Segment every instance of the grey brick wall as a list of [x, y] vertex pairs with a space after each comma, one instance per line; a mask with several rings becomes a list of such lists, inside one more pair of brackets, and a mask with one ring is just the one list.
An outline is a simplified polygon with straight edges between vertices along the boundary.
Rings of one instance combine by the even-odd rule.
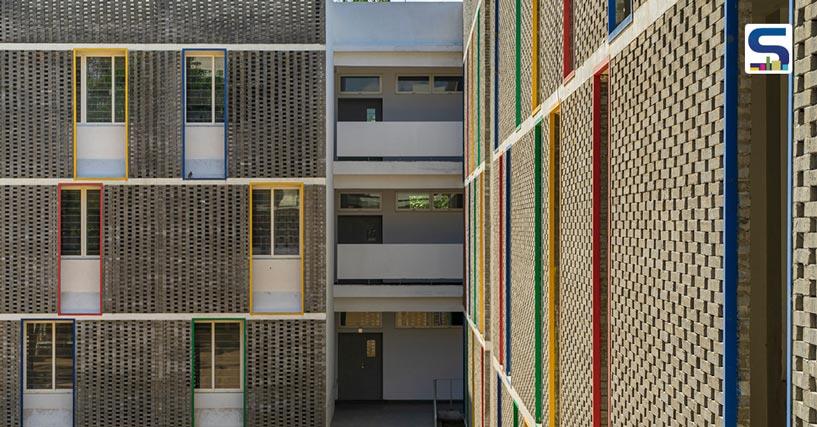
[[104, 201], [104, 311], [133, 313], [190, 312], [247, 312], [249, 251], [248, 206], [248, 188], [243, 186], [197, 186], [106, 186]]
[[323, 426], [325, 421], [325, 382], [326, 356], [325, 341], [326, 325], [324, 321], [312, 320], [252, 320], [247, 322], [248, 333], [247, 350], [247, 387], [248, 421], [250, 426], [278, 427], [297, 426]]
[[229, 71], [229, 177], [325, 177], [325, 76], [324, 69], [325, 53], [321, 51], [289, 52], [265, 52], [244, 51], [229, 53], [228, 63]]
[[814, 339], [815, 324], [817, 320], [817, 305], [813, 302], [817, 292], [817, 279], [815, 275], [815, 249], [817, 242], [817, 199], [817, 176], [813, 170], [817, 157], [817, 78], [817, 55], [814, 50], [817, 45], [817, 4], [807, 0], [796, 0], [795, 5], [794, 57], [795, 63], [794, 94], [793, 224], [793, 311], [792, 326], [793, 330], [792, 355], [792, 408], [793, 426], [812, 425], [817, 422], [817, 363], [814, 356], [817, 351], [817, 343]]
[[53, 313], [57, 311], [56, 303], [57, 281], [57, 195], [56, 186], [16, 186], [0, 186], [0, 257], [0, 313]]
[[306, 312], [326, 312], [326, 238], [325, 195], [326, 191], [325, 186], [311, 185], [305, 187], [304, 201], [305, 207], [304, 215], [305, 219], [304, 266], [304, 284], [305, 296], [304, 300]]
[[[72, 73], [72, 55], [70, 51], [18, 51], [2, 50], [0, 54], [0, 130], [0, 178], [48, 178], [71, 177], [73, 169], [72, 138], [72, 95], [71, 91]], [[4, 21], [7, 12], [4, 10], [0, 17], [0, 22]], [[1, 36], [0, 40], [7, 40]]]
[[20, 322], [12, 321], [0, 321], [0, 376], [3, 380], [0, 380], [0, 424], [9, 427], [17, 427], [21, 425], [20, 414], [20, 360], [21, 356], [20, 341]]
[[181, 177], [182, 148], [181, 139], [182, 128], [181, 117], [182, 100], [181, 95], [181, 51], [130, 51], [129, 57], [129, 175], [133, 178], [160, 178], [165, 177], [176, 178]]
[[12, 0], [4, 3], [4, 10], [0, 18], [0, 40], [18, 43], [200, 43], [208, 44], [231, 43], [324, 43], [325, 6], [323, 0], [162, 0], [103, 2], [87, 2], [80, 0]]
[[77, 341], [76, 413], [75, 422], [78, 427], [114, 426], [129, 427], [156, 426], [163, 427], [190, 426], [191, 408], [190, 321], [78, 321], [76, 325]]
[[[624, 50], [610, 60], [611, 72], [611, 236], [610, 307], [611, 319], [611, 395], [610, 420], [614, 425], [719, 424], [723, 413], [722, 370], [722, 233], [722, 91], [721, 56], [713, 54], [723, 47], [723, 2], [680, 0]], [[689, 63], [691, 57], [695, 65], [679, 68], [668, 64]], [[698, 83], [692, 86], [678, 84], [691, 79]], [[658, 53], [654, 46], [667, 46]]]

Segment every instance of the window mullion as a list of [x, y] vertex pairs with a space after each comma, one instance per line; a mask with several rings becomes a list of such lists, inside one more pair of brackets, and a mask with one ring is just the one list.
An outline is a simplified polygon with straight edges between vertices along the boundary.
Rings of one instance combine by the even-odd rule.
[[116, 108], [115, 101], [115, 77], [116, 79], [115, 70], [115, 56], [111, 56], [111, 66], [112, 64], [111, 73], [111, 123], [115, 123], [115, 106]]
[[80, 190], [80, 241], [81, 245], [80, 256], [86, 256], [87, 254], [87, 192], [84, 188]]
[[214, 56], [210, 58], [210, 123], [216, 123], [216, 57]]
[[55, 350], [56, 346], [56, 322], [51, 322], [52, 336], [51, 368], [52, 378], [51, 389], [54, 390], [56, 389], [56, 359], [55, 354], [56, 354]]
[[211, 388], [215, 390], [216, 388], [215, 376], [216, 367], [215, 356], [216, 352], [215, 345], [216, 347], [215, 332], [216, 326], [216, 322], [212, 322], [211, 325]]
[[275, 209], [276, 211], [275, 202], [275, 189], [270, 189], [271, 195], [270, 204], [271, 202], [270, 211], [271, 218], [270, 227], [270, 235], [271, 239], [270, 242], [270, 255], [275, 255]]
[[87, 123], [87, 56], [80, 56], [81, 64], [81, 77], [80, 75], [81, 83], [81, 91], [80, 98], [81, 112], [80, 123]]

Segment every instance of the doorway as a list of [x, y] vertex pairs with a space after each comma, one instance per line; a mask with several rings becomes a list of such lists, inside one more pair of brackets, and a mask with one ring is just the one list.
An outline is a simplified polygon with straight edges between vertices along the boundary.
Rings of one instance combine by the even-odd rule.
[[338, 400], [382, 400], [382, 333], [338, 333]]

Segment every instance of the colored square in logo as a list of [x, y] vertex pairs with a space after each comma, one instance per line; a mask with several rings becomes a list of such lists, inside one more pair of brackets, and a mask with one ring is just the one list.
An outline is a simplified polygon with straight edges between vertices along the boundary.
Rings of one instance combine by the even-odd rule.
[[792, 48], [792, 26], [788, 24], [746, 24], [745, 29], [745, 73], [750, 74], [791, 74]]

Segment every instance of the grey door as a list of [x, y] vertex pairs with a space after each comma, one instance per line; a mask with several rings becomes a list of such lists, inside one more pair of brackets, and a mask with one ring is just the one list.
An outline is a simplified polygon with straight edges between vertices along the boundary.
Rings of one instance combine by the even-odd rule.
[[382, 333], [340, 333], [338, 343], [338, 374], [339, 400], [382, 400]]

